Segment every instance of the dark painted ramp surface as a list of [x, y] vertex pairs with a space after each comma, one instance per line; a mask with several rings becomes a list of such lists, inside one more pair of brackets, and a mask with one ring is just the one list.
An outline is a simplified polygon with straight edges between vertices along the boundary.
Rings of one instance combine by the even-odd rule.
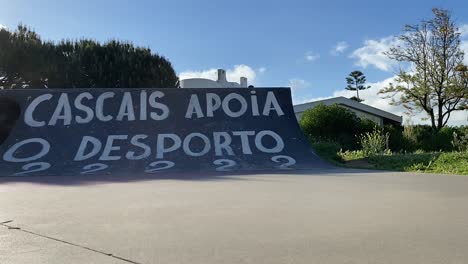
[[295, 169], [309, 169], [324, 165], [312, 152], [298, 125], [293, 111], [290, 90], [286, 88], [258, 88], [254, 89], [76, 89], [40, 90], [0, 90], [1, 123], [0, 176], [101, 174], [134, 173], [157, 173], [171, 171], [217, 171]]

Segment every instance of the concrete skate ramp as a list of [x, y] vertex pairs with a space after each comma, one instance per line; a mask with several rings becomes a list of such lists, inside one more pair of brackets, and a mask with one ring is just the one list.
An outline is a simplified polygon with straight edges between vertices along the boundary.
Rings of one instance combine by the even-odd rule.
[[290, 88], [256, 88], [252, 89], [74, 89], [6, 90], [0, 91], [0, 176], [53, 175], [155, 173], [187, 171], [232, 171], [312, 169], [325, 165], [311, 150], [297, 123], [292, 106]]

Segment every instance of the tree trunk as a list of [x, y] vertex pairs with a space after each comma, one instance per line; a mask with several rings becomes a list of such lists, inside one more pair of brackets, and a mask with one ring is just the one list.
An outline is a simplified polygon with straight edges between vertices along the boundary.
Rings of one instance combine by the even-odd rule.
[[429, 114], [431, 118], [431, 122], [432, 128], [434, 130], [438, 130], [436, 125], [434, 111], [432, 108], [430, 112], [429, 113]]
[[444, 126], [443, 121], [442, 109], [442, 105], [439, 105], [439, 112], [437, 120], [438, 121], [437, 124], [437, 130], [439, 130]]

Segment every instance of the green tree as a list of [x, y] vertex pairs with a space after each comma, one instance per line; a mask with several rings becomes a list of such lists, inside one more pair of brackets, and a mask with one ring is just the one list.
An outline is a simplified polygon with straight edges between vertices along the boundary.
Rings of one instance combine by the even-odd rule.
[[424, 111], [430, 119], [433, 130], [439, 130], [446, 125], [453, 111], [466, 109], [468, 100], [467, 73], [466, 68], [462, 63], [464, 55], [460, 48], [460, 34], [448, 10], [433, 9], [434, 17], [428, 21], [424, 20], [418, 25], [406, 25], [404, 32], [399, 38], [401, 45], [394, 46], [386, 53], [389, 58], [402, 62], [410, 63], [411, 69], [407, 71], [401, 71], [395, 79], [395, 83], [391, 83], [379, 92], [387, 98], [392, 98], [392, 105], [403, 105], [411, 113]]
[[356, 97], [352, 97], [351, 99], [352, 99], [360, 102], [365, 101], [359, 97], [359, 90], [362, 90], [370, 88], [370, 86], [366, 86], [365, 84], [366, 82], [366, 78], [364, 74], [360, 71], [355, 71], [351, 72], [347, 78], [346, 76], [347, 87], [346, 85], [345, 90], [356, 91]]
[[15, 32], [10, 32], [5, 29], [0, 29], [0, 88], [24, 88], [32, 86], [37, 87], [43, 86], [47, 83], [46, 76], [47, 47], [50, 47], [50, 43], [42, 42], [39, 36], [34, 32], [25, 27], [20, 24]]
[[302, 129], [307, 136], [314, 141], [333, 141], [338, 143], [343, 146], [344, 149], [354, 149], [358, 147], [356, 135], [366, 132], [371, 131], [375, 128], [376, 124], [369, 120], [358, 118], [355, 113], [348, 109], [337, 104], [329, 105], [320, 104], [311, 109], [308, 109], [303, 113], [299, 122]]
[[49, 41], [43, 41], [36, 33], [25, 26], [21, 25], [13, 32], [4, 29], [0, 30], [0, 88], [6, 89], [21, 88], [164, 88], [173, 88], [178, 86], [178, 78], [171, 64], [166, 58], [152, 53], [149, 48], [136, 47], [130, 43], [113, 40], [102, 44], [93, 40], [82, 39], [77, 41], [65, 40], [58, 43], [53, 43]]

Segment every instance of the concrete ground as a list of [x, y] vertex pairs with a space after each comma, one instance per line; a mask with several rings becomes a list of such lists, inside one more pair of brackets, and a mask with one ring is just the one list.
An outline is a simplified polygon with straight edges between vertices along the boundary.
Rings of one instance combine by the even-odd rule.
[[4, 178], [0, 180], [0, 263], [123, 263], [308, 263], [396, 263], [447, 263], [468, 263], [468, 177], [402, 173], [344, 170], [337, 169], [286, 174], [218, 175], [182, 175], [125, 177], [119, 176], [43, 177]]

